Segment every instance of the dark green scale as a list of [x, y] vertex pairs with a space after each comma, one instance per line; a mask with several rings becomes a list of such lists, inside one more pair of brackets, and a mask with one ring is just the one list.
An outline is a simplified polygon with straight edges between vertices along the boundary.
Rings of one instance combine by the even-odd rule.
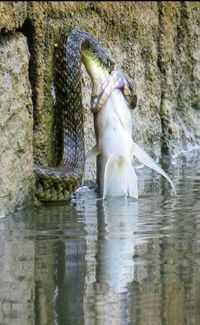
[[109, 72], [113, 69], [114, 63], [108, 54], [94, 38], [89, 34], [79, 30], [74, 30], [68, 34], [63, 46], [59, 49], [55, 64], [55, 82], [56, 104], [57, 112], [61, 115], [56, 117], [59, 121], [61, 138], [59, 146], [61, 146], [61, 152], [58, 165], [55, 167], [49, 167], [35, 164], [36, 190], [36, 196], [41, 200], [47, 201], [67, 199], [72, 192], [74, 192], [81, 182], [85, 161], [84, 136], [84, 121], [82, 100], [81, 93], [81, 52], [85, 51], [83, 55], [88, 55], [88, 60], [95, 60]]

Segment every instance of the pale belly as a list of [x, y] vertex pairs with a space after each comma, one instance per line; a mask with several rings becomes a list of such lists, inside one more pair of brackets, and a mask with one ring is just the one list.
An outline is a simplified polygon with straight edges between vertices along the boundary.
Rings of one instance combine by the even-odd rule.
[[125, 196], [129, 195], [129, 173], [133, 174], [134, 171], [131, 165], [132, 153], [132, 143], [131, 128], [132, 128], [130, 111], [122, 94], [119, 90], [115, 90], [110, 97], [105, 106], [95, 119], [96, 126], [98, 151], [100, 153], [97, 159], [97, 179], [101, 195], [105, 196], [105, 190], [108, 196]]

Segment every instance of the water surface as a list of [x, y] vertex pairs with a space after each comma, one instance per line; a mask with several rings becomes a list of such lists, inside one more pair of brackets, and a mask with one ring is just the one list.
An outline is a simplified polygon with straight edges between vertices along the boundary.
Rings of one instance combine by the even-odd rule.
[[81, 324], [148, 325], [200, 325], [200, 160], [199, 153], [194, 153], [177, 159], [174, 164], [165, 164], [165, 168], [173, 180], [177, 191], [177, 198], [173, 197], [167, 181], [147, 168], [137, 170], [140, 197], [138, 201], [113, 200], [108, 203], [97, 201], [94, 190], [85, 190], [77, 194], [70, 204], [54, 205], [47, 205], [39, 209], [28, 210], [0, 219], [0, 325], [54, 324], [77, 325]]

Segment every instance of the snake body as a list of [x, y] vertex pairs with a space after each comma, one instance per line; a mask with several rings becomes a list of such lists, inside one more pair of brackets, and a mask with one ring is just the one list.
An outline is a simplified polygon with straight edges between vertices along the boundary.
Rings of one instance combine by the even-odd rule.
[[67, 199], [72, 192], [80, 185], [84, 168], [85, 157], [84, 140], [84, 118], [81, 91], [81, 63], [83, 58], [89, 62], [95, 61], [105, 69], [109, 74], [113, 69], [114, 63], [104, 48], [88, 33], [78, 30], [72, 30], [65, 39], [64, 46], [60, 49], [55, 68], [55, 83], [56, 105], [59, 109], [62, 115], [60, 124], [62, 129], [61, 151], [60, 160], [56, 167], [52, 167], [35, 164], [36, 192], [36, 196], [41, 200], [47, 201]]

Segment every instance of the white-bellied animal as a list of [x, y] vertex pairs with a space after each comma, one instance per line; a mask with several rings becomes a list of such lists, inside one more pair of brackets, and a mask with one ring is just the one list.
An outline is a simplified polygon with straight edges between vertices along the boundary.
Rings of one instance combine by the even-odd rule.
[[82, 59], [93, 83], [93, 94], [91, 108], [94, 114], [94, 121], [96, 140], [96, 146], [89, 151], [86, 157], [87, 159], [95, 155], [97, 156], [97, 178], [100, 195], [105, 199], [109, 197], [117, 197], [128, 196], [138, 199], [138, 188], [137, 177], [132, 163], [133, 155], [145, 165], [151, 168], [165, 177], [171, 185], [175, 194], [175, 189], [171, 180], [164, 170], [142, 149], [132, 140], [132, 121], [130, 107], [125, 95], [126, 91], [130, 84], [119, 69], [114, 69], [110, 74], [96, 61], [89, 61], [87, 57]]

